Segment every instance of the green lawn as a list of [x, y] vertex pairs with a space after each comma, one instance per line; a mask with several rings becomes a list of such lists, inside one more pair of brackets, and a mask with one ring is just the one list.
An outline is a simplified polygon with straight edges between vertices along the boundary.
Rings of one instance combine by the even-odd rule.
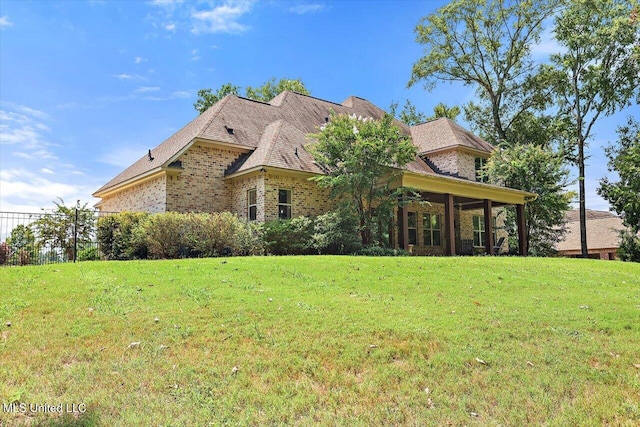
[[[175, 426], [292, 424], [367, 425], [640, 425], [640, 264], [586, 260], [465, 257], [461, 258], [256, 257], [170, 261], [102, 262], [0, 269], [0, 418], [0, 425], [167, 425]], [[11, 402], [26, 405], [83, 405], [87, 412], [71, 414], [6, 412]]]

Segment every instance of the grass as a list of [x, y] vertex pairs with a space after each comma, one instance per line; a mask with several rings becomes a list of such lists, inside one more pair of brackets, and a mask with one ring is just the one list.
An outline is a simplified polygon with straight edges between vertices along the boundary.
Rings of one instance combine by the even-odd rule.
[[340, 425], [640, 425], [640, 264], [588, 260], [494, 258], [259, 257], [170, 261], [102, 262], [0, 269], [0, 404], [86, 404], [86, 413], [0, 412], [0, 425], [156, 425], [160, 426], [317, 424]]

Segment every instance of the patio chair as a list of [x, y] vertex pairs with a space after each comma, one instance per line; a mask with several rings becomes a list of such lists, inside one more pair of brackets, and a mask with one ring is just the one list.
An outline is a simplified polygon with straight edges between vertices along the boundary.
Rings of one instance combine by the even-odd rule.
[[493, 255], [499, 255], [500, 253], [500, 251], [505, 240], [505, 237], [503, 236], [501, 237], [500, 237], [496, 244], [493, 247]]

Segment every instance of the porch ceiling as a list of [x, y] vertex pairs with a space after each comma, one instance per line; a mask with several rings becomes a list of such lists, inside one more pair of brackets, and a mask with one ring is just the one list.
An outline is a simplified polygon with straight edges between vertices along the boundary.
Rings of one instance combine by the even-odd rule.
[[397, 184], [403, 187], [412, 188], [420, 192], [425, 199], [434, 203], [444, 203], [446, 194], [454, 195], [454, 203], [459, 205], [461, 209], [465, 210], [482, 208], [484, 199], [492, 200], [493, 206], [498, 206], [524, 204], [537, 198], [536, 194], [494, 185], [435, 175], [429, 175], [404, 172]]

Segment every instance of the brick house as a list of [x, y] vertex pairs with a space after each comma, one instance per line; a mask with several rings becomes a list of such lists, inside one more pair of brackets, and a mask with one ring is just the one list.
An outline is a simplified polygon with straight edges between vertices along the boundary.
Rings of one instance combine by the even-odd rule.
[[[626, 229], [621, 218], [610, 212], [592, 210], [586, 209], [586, 216], [587, 244], [589, 258], [608, 260], [613, 260], [617, 259], [617, 251], [620, 245], [620, 232]], [[565, 217], [567, 221], [566, 227], [567, 231], [563, 240], [557, 243], [556, 248], [560, 255], [568, 257], [582, 257], [581, 247], [579, 210], [571, 210], [566, 213]]]
[[[93, 194], [102, 200], [96, 205], [101, 211], [196, 212], [214, 212], [229, 211], [248, 220], [264, 221], [299, 216], [315, 216], [325, 213], [335, 205], [324, 190], [308, 179], [323, 173], [304, 146], [310, 142], [308, 134], [317, 133], [320, 126], [328, 121], [331, 112], [380, 119], [384, 114], [383, 110], [366, 100], [352, 96], [339, 104], [285, 90], [267, 104], [232, 95], [228, 95], [111, 180]], [[412, 249], [416, 254], [455, 254], [465, 250], [492, 254], [496, 236], [491, 221], [500, 206], [515, 205], [519, 216], [519, 234], [524, 233], [524, 203], [535, 198], [534, 194], [481, 182], [476, 174], [493, 151], [492, 146], [447, 118], [442, 118], [411, 127], [396, 122], [418, 147], [419, 156], [405, 167], [396, 185], [417, 189], [430, 204], [415, 204], [397, 208], [397, 223], [391, 239], [395, 246]]]

